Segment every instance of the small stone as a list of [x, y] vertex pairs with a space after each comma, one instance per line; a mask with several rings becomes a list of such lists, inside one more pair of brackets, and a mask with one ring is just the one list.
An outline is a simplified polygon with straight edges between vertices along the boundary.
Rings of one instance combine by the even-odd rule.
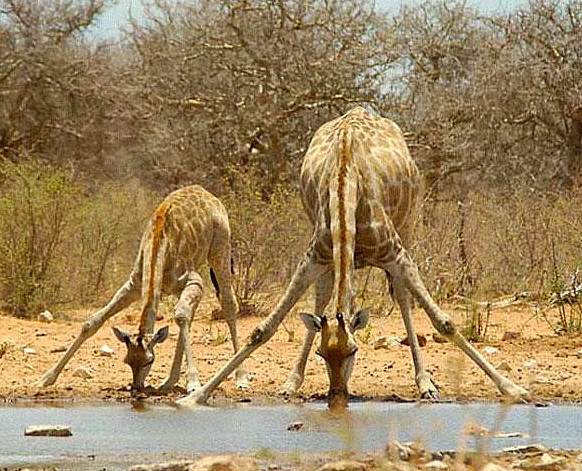
[[106, 344], [99, 349], [99, 355], [102, 356], [110, 357], [112, 356], [114, 352], [113, 348]]
[[46, 310], [39, 314], [39, 320], [48, 323], [52, 322], [54, 319], [54, 317], [50, 311]]
[[538, 362], [536, 360], [532, 359], [528, 360], [526, 360], [523, 364], [524, 367], [527, 368], [533, 368], [538, 366]]
[[24, 434], [26, 436], [64, 437], [72, 436], [70, 426], [60, 425], [34, 425], [26, 428]]
[[519, 332], [513, 332], [507, 331], [503, 334], [502, 339], [502, 341], [513, 340], [518, 338], [521, 337], [521, 333]]
[[189, 465], [187, 469], [189, 471], [260, 471], [256, 461], [253, 458], [226, 456], [208, 456], [210, 457], [205, 457]]
[[[416, 334], [417, 339], [420, 347], [424, 347], [426, 345], [427, 341], [426, 337], [425, 336], [420, 334]], [[400, 341], [400, 344], [408, 346], [411, 344], [407, 335], [405, 338]]]
[[544, 384], [548, 385], [552, 384], [552, 381], [542, 376], [538, 375], [532, 379], [531, 382], [533, 384]]
[[507, 468], [504, 467], [498, 464], [490, 462], [481, 468], [481, 471], [508, 471]]
[[501, 452], [508, 453], [516, 453], [520, 454], [531, 453], [538, 453], [542, 452], [543, 453], [547, 451], [547, 449], [544, 445], [540, 444], [529, 444], [531, 445], [515, 446], [516, 447], [503, 448]]
[[29, 355], [35, 355], [36, 353], [36, 351], [32, 348], [26, 347], [22, 350], [24, 354]]
[[331, 462], [325, 464], [318, 469], [318, 471], [364, 471], [367, 469], [367, 465], [361, 462], [352, 460], [341, 460], [337, 461]]
[[494, 355], [498, 353], [499, 351], [499, 349], [495, 347], [490, 346], [486, 346], [483, 348], [483, 352], [487, 355]]
[[504, 360], [500, 362], [496, 367], [497, 370], [502, 371], [510, 372], [511, 370], [511, 368], [508, 363]]
[[194, 463], [190, 461], [182, 461], [180, 462], [177, 461], [173, 462], [164, 462], [152, 464], [144, 464], [131, 466], [128, 471], [188, 471], [190, 466]]
[[381, 336], [377, 338], [376, 338], [373, 343], [373, 347], [375, 350], [380, 349], [388, 348], [387, 336]]
[[436, 332], [432, 334], [433, 341], [437, 343], [447, 343], [448, 341], [445, 337], [440, 334]]
[[82, 366], [78, 367], [74, 370], [73, 375], [74, 377], [78, 377], [84, 379], [89, 379], [93, 378], [93, 374], [91, 368], [86, 366]]
[[50, 349], [50, 353], [57, 353], [64, 352], [67, 350], [67, 346], [63, 345], [55, 347], [51, 351]]
[[582, 349], [580, 350], [578, 350], [577, 355], [578, 358], [582, 359]]
[[425, 464], [424, 467], [425, 469], [442, 470], [448, 469], [449, 467], [445, 462], [438, 460], [434, 460]]
[[290, 431], [296, 431], [300, 430], [303, 426], [304, 425], [303, 422], [299, 421], [298, 421], [290, 423], [287, 427], [287, 430]]

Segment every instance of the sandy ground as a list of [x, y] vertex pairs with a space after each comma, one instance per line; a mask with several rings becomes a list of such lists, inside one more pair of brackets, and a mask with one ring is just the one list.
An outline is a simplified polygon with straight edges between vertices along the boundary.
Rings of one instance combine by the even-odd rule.
[[[54, 386], [40, 390], [35, 384], [42, 374], [58, 360], [63, 353], [53, 351], [70, 344], [79, 332], [83, 321], [92, 313], [90, 309], [57, 314], [57, 320], [49, 323], [2, 316], [0, 334], [0, 400], [31, 399], [121, 399], [129, 397], [130, 370], [123, 362], [125, 348], [113, 335], [111, 325], [120, 326], [132, 332], [136, 329], [138, 312], [136, 307], [122, 312], [112, 319], [94, 336], [85, 343], [69, 363]], [[488, 347], [495, 347], [498, 351], [485, 355], [493, 365], [505, 364], [507, 376], [531, 391], [533, 401], [582, 401], [582, 357], [581, 335], [556, 335], [553, 330], [558, 320], [557, 311], [549, 311], [544, 319], [530, 306], [519, 306], [491, 312], [486, 342], [474, 344], [481, 351], [486, 353]], [[373, 316], [369, 330], [358, 332], [360, 347], [349, 389], [353, 395], [379, 399], [395, 396], [411, 399], [418, 398], [409, 347], [398, 344], [383, 348], [374, 348], [378, 337], [406, 337], [400, 314], [395, 310], [389, 317]], [[284, 383], [298, 354], [305, 329], [295, 312], [309, 308], [310, 303], [304, 301], [287, 318], [274, 337], [244, 363], [251, 380], [251, 391], [237, 391], [232, 378], [223, 383], [215, 393], [213, 399], [278, 399], [277, 392]], [[417, 332], [426, 336], [427, 344], [422, 349], [427, 367], [443, 399], [470, 400], [500, 400], [501, 396], [491, 381], [452, 344], [437, 343], [433, 338], [433, 329], [423, 311], [416, 309], [414, 315]], [[218, 304], [208, 295], [199, 308], [192, 326], [191, 336], [197, 364], [203, 381], [209, 378], [233, 353], [225, 322], [220, 320], [211, 321], [211, 314]], [[157, 325], [170, 324], [170, 339], [158, 346], [156, 361], [150, 375], [150, 382], [154, 387], [161, 382], [169, 370], [177, 337], [177, 327], [172, 323], [171, 302], [164, 302]], [[323, 363], [311, 352], [301, 397], [320, 397], [326, 393], [327, 379]], [[244, 340], [261, 319], [256, 316], [239, 319], [239, 335]], [[465, 313], [449, 305], [447, 310], [460, 325]], [[115, 351], [110, 357], [100, 355], [99, 351], [106, 344]], [[81, 366], [89, 369], [91, 377], [80, 377], [75, 373]], [[184, 394], [183, 389], [179, 388], [169, 396], [171, 400]], [[511, 339], [503, 340], [505, 332], [517, 333]], [[184, 385], [183, 374], [180, 384]]]

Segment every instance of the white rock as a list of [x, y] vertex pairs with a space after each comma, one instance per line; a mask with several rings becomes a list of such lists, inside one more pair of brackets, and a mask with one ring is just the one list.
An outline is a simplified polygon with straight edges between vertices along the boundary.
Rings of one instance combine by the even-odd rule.
[[24, 434], [26, 436], [40, 436], [61, 437], [65, 437], [72, 436], [70, 426], [60, 425], [34, 425], [26, 428]]
[[50, 311], [46, 310], [39, 314], [39, 318], [41, 321], [49, 323], [53, 321], [54, 319], [54, 317]]
[[93, 373], [90, 367], [84, 366], [79, 366], [74, 370], [73, 375], [74, 377], [78, 377], [84, 379], [89, 379], [93, 378]]
[[425, 469], [442, 470], [448, 469], [449, 467], [445, 462], [438, 460], [434, 460], [425, 464], [424, 467]]
[[36, 351], [32, 348], [26, 347], [22, 350], [24, 354], [29, 355], [35, 355], [36, 353]]
[[507, 468], [504, 467], [494, 463], [489, 462], [491, 463], [486, 464], [481, 470], [482, 471], [507, 471]]
[[537, 366], [538, 366], [538, 362], [536, 360], [532, 359], [530, 360], [526, 360], [523, 364], [524, 367], [527, 368], [533, 368]]
[[111, 357], [112, 356], [114, 352], [113, 348], [106, 344], [104, 344], [99, 350], [99, 354], [100, 356], [104, 356]]
[[577, 352], [577, 357], [581, 359], [582, 359], [582, 349]]
[[490, 346], [486, 346], [483, 348], [483, 352], [487, 355], [494, 355], [498, 353], [499, 351], [499, 349], [495, 347]]

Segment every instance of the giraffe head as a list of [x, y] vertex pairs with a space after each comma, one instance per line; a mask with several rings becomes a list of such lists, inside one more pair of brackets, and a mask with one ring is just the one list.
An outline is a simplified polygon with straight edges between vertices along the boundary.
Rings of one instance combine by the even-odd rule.
[[166, 340], [168, 336], [169, 330], [168, 326], [164, 326], [157, 331], [153, 336], [149, 335], [145, 337], [139, 336], [134, 336], [116, 327], [111, 328], [118, 340], [124, 343], [127, 348], [127, 352], [123, 361], [131, 367], [133, 378], [131, 388], [132, 395], [144, 389], [145, 385], [145, 380], [150, 370], [155, 358], [154, 349], [155, 345]]
[[325, 360], [329, 383], [328, 406], [332, 409], [347, 407], [349, 395], [348, 390], [348, 384], [354, 364], [357, 347], [354, 332], [366, 326], [369, 319], [369, 312], [366, 308], [356, 313], [347, 324], [342, 313], [337, 313], [335, 320], [330, 321], [324, 316], [320, 317], [309, 313], [302, 313], [301, 317], [307, 329], [313, 332], [321, 332], [321, 341], [316, 353]]

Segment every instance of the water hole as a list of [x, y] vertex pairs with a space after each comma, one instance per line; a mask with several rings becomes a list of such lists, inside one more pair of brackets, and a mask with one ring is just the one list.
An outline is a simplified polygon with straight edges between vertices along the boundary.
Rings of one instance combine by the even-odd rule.
[[[381, 451], [392, 438], [401, 441], [420, 440], [424, 446], [432, 450], [476, 449], [484, 439], [466, 433], [470, 424], [517, 436], [491, 439], [489, 448], [495, 452], [507, 447], [538, 443], [557, 449], [582, 449], [582, 407], [578, 405], [551, 405], [544, 407], [529, 405], [505, 406], [493, 403], [434, 403], [430, 404], [404, 403], [363, 402], [351, 404], [347, 412], [340, 414], [330, 414], [324, 403], [310, 403], [298, 405], [259, 405], [247, 404], [189, 409], [168, 405], [91, 403], [45, 404], [31, 403], [0, 405], [0, 466], [27, 466], [42, 463], [59, 463], [59, 469], [66, 469], [68, 463], [72, 469], [125, 469], [132, 464], [148, 462], [155, 459], [167, 461], [199, 454], [248, 453], [270, 450], [278, 452]], [[74, 436], [66, 438], [23, 436], [27, 426], [40, 424], [69, 425]], [[298, 431], [288, 431], [288, 425], [299, 421], [303, 424]]]

